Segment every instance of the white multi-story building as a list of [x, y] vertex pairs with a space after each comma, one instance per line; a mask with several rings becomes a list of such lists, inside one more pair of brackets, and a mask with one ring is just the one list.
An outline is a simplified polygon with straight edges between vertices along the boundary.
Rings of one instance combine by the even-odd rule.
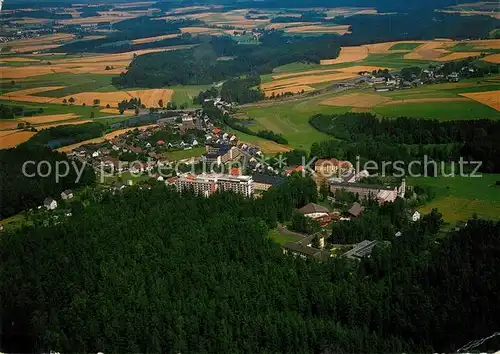
[[248, 197], [253, 195], [253, 181], [251, 176], [237, 176], [221, 174], [202, 174], [194, 176], [190, 175], [186, 176], [181, 176], [175, 181], [175, 185], [178, 191], [193, 190], [196, 194], [200, 194], [204, 196], [208, 196], [218, 191], [230, 191], [241, 194]]

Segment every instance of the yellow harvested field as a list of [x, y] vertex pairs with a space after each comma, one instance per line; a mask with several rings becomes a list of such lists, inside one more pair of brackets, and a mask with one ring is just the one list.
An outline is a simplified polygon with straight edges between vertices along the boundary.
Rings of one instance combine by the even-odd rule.
[[411, 60], [435, 60], [446, 55], [450, 53], [449, 51], [445, 49], [454, 46], [457, 42], [449, 41], [428, 41], [416, 48], [412, 51], [404, 56], [404, 59]]
[[340, 35], [343, 35], [347, 33], [352, 33], [349, 31], [350, 25], [328, 26], [312, 25], [308, 25], [310, 26], [289, 27], [285, 29], [285, 32], [292, 33], [336, 33]]
[[275, 142], [262, 139], [263, 140], [254, 141], [250, 142], [243, 140], [240, 142], [245, 143], [249, 145], [257, 145], [261, 150], [264, 154], [274, 154], [282, 152], [287, 152], [291, 150], [288, 146], [282, 145]]
[[30, 18], [26, 17], [19, 20], [13, 21], [12, 22], [19, 25], [32, 24], [44, 24], [50, 22], [50, 20], [49, 19], [35, 18]]
[[218, 32], [219, 30], [214, 28], [202, 27], [185, 27], [181, 28], [181, 30], [182, 33], [189, 33], [193, 34], [202, 33], [207, 33]]
[[330, 65], [351, 62], [359, 61], [365, 59], [368, 55], [368, 48], [361, 46], [356, 46], [354, 47], [342, 47], [340, 53], [338, 57], [334, 59], [326, 59], [320, 61], [321, 65]]
[[266, 29], [269, 30], [275, 29], [278, 30], [290, 27], [295, 27], [311, 25], [316, 25], [320, 23], [312, 22], [314, 23], [308, 22], [290, 22], [288, 23], [272, 23], [266, 26]]
[[366, 65], [367, 66], [361, 65], [355, 65], [357, 66], [352, 66], [344, 68], [336, 69], [339, 71], [346, 73], [350, 73], [357, 74], [361, 72], [371, 72], [375, 70], [379, 70], [390, 69], [386, 67], [385, 67]]
[[27, 131], [19, 131], [8, 135], [2, 136], [0, 138], [0, 149], [12, 148], [28, 140], [34, 135], [36, 134], [35, 132]]
[[94, 144], [101, 143], [107, 140], [101, 137], [100, 138], [96, 138], [77, 143], [69, 145], [56, 149], [56, 151], [61, 152], [69, 152], [76, 148], [77, 148], [83, 145], [90, 144]]
[[77, 24], [81, 25], [86, 24], [95, 24], [99, 23], [108, 22], [113, 23], [136, 17], [137, 16], [111, 16], [107, 15], [109, 16], [95, 16], [83, 18], [76, 18], [61, 20], [57, 20], [56, 23], [65, 25], [72, 24], [74, 25]]
[[273, 81], [268, 83], [262, 84], [261, 87], [264, 91], [274, 90], [302, 85], [308, 85], [339, 80], [343, 80], [352, 78], [357, 76], [356, 74], [337, 72], [332, 74], [320, 75], [313, 75], [301, 76], [280, 80]]
[[352, 67], [333, 69], [316, 70], [297, 72], [274, 75], [271, 77], [275, 80], [291, 77], [318, 74], [330, 73], [337, 72], [357, 74], [361, 72], [365, 72], [366, 71], [371, 72], [375, 70], [381, 70], [386, 69], [385, 67], [371, 66], [352, 66]]
[[19, 121], [15, 119], [0, 119], [0, 130], [4, 130], [17, 128]]
[[493, 54], [485, 57], [481, 60], [492, 63], [500, 64], [500, 53], [498, 54]]
[[4, 62], [37, 62], [41, 61], [39, 59], [35, 59], [22, 57], [1, 57], [1, 60]]
[[466, 58], [471, 57], [479, 56], [482, 52], [453, 52], [451, 53], [446, 55], [435, 60], [442, 62], [457, 60]]
[[4, 136], [8, 135], [21, 131], [20, 129], [14, 129], [12, 130], [0, 130], [0, 138]]
[[292, 86], [273, 90], [269, 90], [265, 91], [266, 98], [267, 97], [274, 95], [280, 95], [286, 93], [293, 93], [295, 94], [305, 92], [313, 91], [314, 89], [315, 88], [305, 85], [299, 85], [297, 86]]
[[170, 101], [173, 94], [173, 91], [169, 89], [148, 89], [146, 90], [118, 91], [114, 92], [84, 92], [73, 95], [69, 95], [62, 98], [56, 99], [56, 101], [62, 103], [63, 99], [69, 100], [70, 97], [73, 97], [76, 105], [80, 105], [84, 103], [87, 105], [93, 105], [94, 98], [100, 100], [99, 106], [104, 107], [108, 104], [115, 109], [122, 100], [129, 100], [133, 98], [140, 98], [142, 102], [147, 107], [158, 107], [158, 101], [161, 100], [166, 103]]
[[80, 117], [80, 115], [76, 115], [75, 113], [69, 113], [65, 114], [60, 114], [50, 115], [36, 116], [20, 118], [21, 121], [27, 122], [34, 125], [39, 124], [55, 122], [68, 120], [75, 119]]
[[118, 136], [133, 130], [137, 129], [141, 130], [145, 130], [152, 127], [156, 127], [158, 125], [156, 124], [151, 124], [149, 125], [142, 126], [136, 127], [126, 128], [117, 130], [107, 134], [103, 137], [105, 138], [103, 139], [110, 140]]
[[178, 34], [169, 34], [167, 35], [166, 35], [151, 37], [136, 39], [132, 40], [131, 42], [134, 44], [138, 44], [154, 42], [166, 39], [178, 37]]
[[488, 39], [486, 40], [476, 40], [468, 41], [464, 42], [467, 43], [471, 45], [476, 49], [500, 49], [500, 39]]
[[40, 125], [35, 128], [39, 129], [37, 130], [46, 129], [53, 127], [64, 125], [76, 125], [88, 123], [93, 122], [92, 120], [81, 120], [77, 121], [65, 122], [63, 121], [59, 123], [48, 124]]
[[[119, 115], [120, 113], [120, 111], [116, 108], [105, 108], [100, 110], [101, 113], [114, 114]], [[125, 110], [123, 114], [124, 115], [132, 115], [136, 114], [134, 112], [129, 110]]]
[[500, 90], [496, 90], [494, 91], [479, 92], [469, 93], [464, 93], [460, 94], [460, 95], [476, 101], [495, 109], [495, 110], [500, 111]]
[[375, 94], [355, 93], [351, 93], [353, 94], [348, 94], [331, 98], [321, 102], [321, 104], [325, 105], [347, 107], [368, 108], [391, 101], [392, 99], [388, 97], [380, 96]]

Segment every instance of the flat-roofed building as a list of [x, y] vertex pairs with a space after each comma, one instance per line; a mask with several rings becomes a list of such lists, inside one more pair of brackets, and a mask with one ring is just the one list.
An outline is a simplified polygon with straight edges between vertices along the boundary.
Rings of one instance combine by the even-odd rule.
[[248, 197], [253, 195], [253, 181], [251, 176], [236, 176], [220, 174], [202, 174], [197, 176], [188, 175], [179, 177], [175, 182], [175, 186], [179, 192], [188, 190], [192, 190], [197, 194], [208, 196], [218, 191], [230, 191], [241, 194]]

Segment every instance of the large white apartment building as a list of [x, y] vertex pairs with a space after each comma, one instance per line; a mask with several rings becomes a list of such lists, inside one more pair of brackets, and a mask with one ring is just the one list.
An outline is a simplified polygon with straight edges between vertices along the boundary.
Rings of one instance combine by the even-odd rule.
[[230, 191], [241, 194], [248, 197], [253, 195], [253, 181], [251, 176], [237, 176], [222, 174], [202, 174], [194, 176], [190, 175], [185, 176], [181, 176], [175, 181], [175, 185], [178, 191], [192, 190], [196, 193], [201, 195], [208, 196], [218, 191]]

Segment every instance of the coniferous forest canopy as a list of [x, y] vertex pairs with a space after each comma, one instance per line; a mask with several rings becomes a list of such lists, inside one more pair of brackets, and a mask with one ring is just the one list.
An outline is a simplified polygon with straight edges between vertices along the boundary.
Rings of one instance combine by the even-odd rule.
[[[173, 85], [206, 84], [242, 75], [255, 73], [259, 74], [270, 73], [275, 67], [297, 61], [317, 63], [322, 59], [328, 58], [339, 53], [340, 47], [332, 40], [333, 36], [322, 36], [317, 38], [289, 37], [284, 37], [279, 33], [270, 33], [261, 37], [261, 45], [257, 46], [238, 45], [235, 41], [227, 37], [215, 37], [206, 42], [188, 50], [152, 53], [139, 56], [132, 63], [129, 70], [118, 77], [113, 78], [113, 84], [120, 86], [140, 87], [157, 87]], [[222, 61], [217, 61], [218, 57], [234, 57], [234, 60]]]
[[401, 117], [394, 119], [381, 119], [370, 113], [348, 113], [337, 115], [327, 115], [319, 114], [310, 118], [309, 123], [316, 129], [342, 140], [334, 140], [314, 143], [311, 149], [311, 155], [321, 157], [335, 156], [352, 160], [357, 156], [376, 161], [390, 160], [395, 161], [400, 160], [408, 162], [415, 158], [420, 159], [426, 155], [440, 161], [456, 161], [461, 157], [473, 161], [482, 161], [481, 172], [500, 173], [500, 122], [489, 120], [475, 120], [443, 121]]
[[116, 195], [96, 193], [91, 203], [67, 221], [56, 225], [32, 227], [2, 235], [0, 242], [2, 310], [2, 350], [10, 352], [44, 351], [101, 352], [315, 352], [320, 353], [453, 351], [469, 340], [488, 335], [500, 325], [500, 312], [497, 295], [500, 290], [500, 278], [496, 276], [500, 250], [500, 223], [472, 219], [465, 228], [437, 237], [441, 216], [434, 212], [409, 226], [405, 211], [395, 206], [379, 211], [401, 227], [403, 237], [390, 237], [374, 250], [372, 257], [359, 263], [337, 258], [325, 263], [284, 256], [279, 246], [267, 238], [267, 228], [291, 217], [294, 209], [316, 199], [316, 186], [312, 180], [294, 176], [278, 189], [267, 192], [261, 199], [247, 199], [227, 192], [204, 199], [187, 193], [182, 196], [162, 184], [145, 191], [135, 187]]

